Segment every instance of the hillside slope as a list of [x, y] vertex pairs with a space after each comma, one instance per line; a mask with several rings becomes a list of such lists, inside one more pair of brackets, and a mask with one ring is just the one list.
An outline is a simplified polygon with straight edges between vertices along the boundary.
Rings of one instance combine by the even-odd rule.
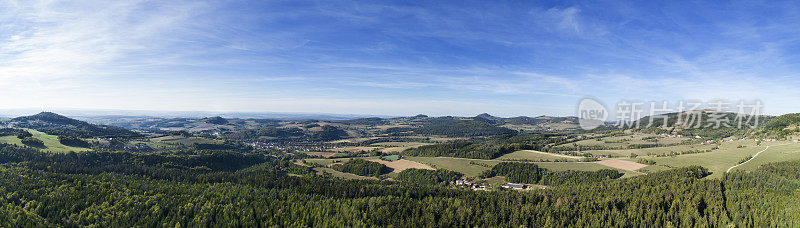
[[120, 127], [92, 124], [60, 115], [50, 112], [43, 112], [30, 116], [17, 117], [3, 123], [9, 127], [34, 129], [52, 135], [66, 135], [85, 138], [94, 137], [135, 137], [140, 135], [130, 130]]

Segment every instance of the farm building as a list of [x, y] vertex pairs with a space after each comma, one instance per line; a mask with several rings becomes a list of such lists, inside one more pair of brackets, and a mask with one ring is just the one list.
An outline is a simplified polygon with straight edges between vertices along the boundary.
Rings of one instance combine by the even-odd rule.
[[508, 183], [502, 186], [504, 188], [519, 190], [522, 190], [526, 188], [526, 186], [522, 184], [518, 184]]

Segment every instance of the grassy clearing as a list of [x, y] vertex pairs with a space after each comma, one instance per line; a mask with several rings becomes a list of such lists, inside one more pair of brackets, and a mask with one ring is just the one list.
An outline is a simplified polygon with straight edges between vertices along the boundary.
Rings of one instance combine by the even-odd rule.
[[[43, 141], [46, 148], [41, 150], [43, 151], [53, 153], [66, 153], [72, 151], [77, 152], [92, 151], [88, 148], [74, 147], [64, 145], [59, 142], [58, 136], [45, 134], [45, 133], [30, 129], [26, 129], [34, 136], [32, 137], [39, 139]], [[0, 143], [6, 143], [19, 145], [23, 145], [20, 139], [15, 136], [5, 136], [0, 138]]]
[[[406, 159], [422, 163], [438, 169], [445, 169], [462, 173], [468, 176], [476, 177], [493, 166], [501, 162], [500, 160], [485, 160], [460, 158], [438, 157], [404, 157]], [[576, 170], [587, 171], [594, 171], [604, 169], [615, 169], [611, 167], [589, 162], [533, 162], [539, 166], [539, 167], [554, 171]], [[640, 175], [639, 173], [620, 169], [616, 169], [626, 174], [622, 177], [630, 177]]]
[[335, 159], [328, 159], [315, 158], [311, 159], [304, 159], [304, 162], [308, 164], [315, 164], [323, 166], [327, 166], [336, 162], [337, 161], [339, 160]]
[[433, 143], [411, 142], [383, 142], [379, 143], [371, 144], [374, 146], [387, 147], [382, 149], [381, 148], [381, 152], [386, 153], [398, 153], [410, 148], [413, 148], [426, 145], [432, 145]]
[[409, 148], [413, 148], [411, 147], [389, 147], [387, 148], [381, 149], [381, 151], [382, 153], [393, 154], [399, 153]]
[[471, 164], [469, 163], [473, 161], [477, 163], [483, 164], [490, 167], [500, 162], [501, 161], [489, 160], [468, 159], [462, 158], [436, 157], [409, 157], [411, 156], [403, 158], [405, 159], [425, 164], [437, 169], [444, 169], [462, 173], [468, 176], [476, 177], [489, 168], [483, 166]]
[[501, 176], [495, 176], [495, 177], [484, 179], [489, 186], [495, 188], [499, 188], [503, 185], [507, 183], [505, 177]]
[[598, 164], [618, 169], [633, 171], [644, 168], [648, 165], [641, 164], [636, 162], [617, 159], [606, 159], [608, 160], [604, 160], [596, 162]]
[[636, 170], [637, 171], [645, 173], [651, 173], [663, 171], [671, 169], [670, 168], [662, 166], [654, 165], [650, 165], [643, 168]]
[[735, 168], [730, 171], [739, 170], [753, 170], [757, 168], [762, 165], [774, 162], [788, 161], [792, 160], [796, 160], [800, 159], [800, 143], [789, 142], [789, 143], [784, 145], [772, 143], [766, 144], [771, 146], [770, 148], [757, 156], [747, 163]]
[[567, 159], [573, 161], [577, 161], [578, 159], [571, 156], [561, 156], [553, 154], [546, 153], [527, 150], [522, 150], [520, 151], [516, 151], [512, 153], [506, 154], [498, 158], [500, 160], [530, 160], [534, 161], [543, 160], [562, 160]]
[[[592, 139], [582, 140], [574, 143], [574, 144], [586, 146], [596, 146], [621, 147], [626, 148], [630, 145], [637, 144], [676, 144], [688, 139], [690, 138], [685, 137], [675, 137], [671, 138], [655, 134], [650, 134], [636, 133], [631, 135], [606, 137], [597, 139]], [[651, 137], [657, 137], [656, 141], [645, 139]]]
[[[752, 141], [735, 141], [731, 142], [726, 142], [721, 144], [719, 149], [704, 153], [679, 155], [674, 157], [662, 157], [642, 156], [638, 157], [653, 160], [658, 164], [673, 167], [681, 167], [695, 165], [699, 165], [708, 168], [713, 174], [708, 178], [718, 178], [722, 177], [725, 171], [730, 167], [737, 164], [743, 158], [754, 155], [765, 148], [765, 145], [775, 144], [773, 143], [766, 143], [760, 146], [756, 146], [756, 143]], [[629, 160], [635, 161], [639, 158], [634, 158]], [[742, 145], [744, 148], [737, 148]]]
[[379, 147], [373, 147], [359, 146], [357, 147], [347, 147], [331, 149], [331, 151], [342, 152], [349, 152], [353, 153], [363, 151], [370, 151], [376, 149], [382, 149]]
[[539, 167], [554, 171], [578, 170], [581, 171], [595, 171], [605, 169], [612, 169], [617, 170], [624, 174], [623, 178], [631, 177], [641, 175], [640, 173], [630, 171], [626, 170], [618, 169], [606, 166], [592, 162], [538, 162], [536, 163]]
[[404, 170], [412, 168], [421, 169], [425, 169], [434, 170], [434, 168], [428, 165], [423, 164], [418, 162], [403, 159], [403, 160], [392, 161], [392, 162], [379, 159], [369, 159], [369, 161], [377, 162], [385, 165], [388, 167], [393, 169], [392, 173], [399, 173], [403, 171]]
[[672, 152], [678, 152], [700, 150], [706, 150], [711, 149], [715, 147], [714, 145], [703, 145], [696, 144], [692, 145], [682, 145], [650, 148], [638, 149], [612, 150], [597, 150], [583, 151], [589, 153], [596, 155], [603, 155], [615, 157], [628, 157], [632, 153], [633, 153], [639, 156], [646, 156], [649, 154], [668, 154]]
[[303, 161], [307, 164], [315, 164], [323, 166], [328, 166], [332, 164], [347, 161], [351, 159], [358, 159], [371, 160], [378, 159], [381, 157], [375, 156], [372, 156], [368, 157], [346, 158], [328, 158], [330, 159], [322, 158], [312, 158], [304, 159]]

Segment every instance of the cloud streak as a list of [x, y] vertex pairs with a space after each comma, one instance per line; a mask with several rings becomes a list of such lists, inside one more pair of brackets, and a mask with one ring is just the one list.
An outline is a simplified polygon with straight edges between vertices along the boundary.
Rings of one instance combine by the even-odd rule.
[[764, 6], [748, 2], [704, 3], [690, 9], [662, 3], [578, 2], [571, 4], [535, 2], [447, 2], [218, 1], [39, 1], [0, 1], [0, 96], [11, 97], [1, 108], [60, 107], [207, 110], [286, 111], [397, 114], [419, 113], [462, 114], [493, 112], [510, 115], [571, 114], [575, 100], [584, 96], [598, 97], [612, 103], [621, 99], [661, 100], [728, 98], [726, 99], [762, 99], [773, 113], [796, 112], [800, 107], [792, 101], [800, 97], [794, 89], [800, 76], [800, 33], [792, 26], [800, 21], [797, 3], [782, 2]]

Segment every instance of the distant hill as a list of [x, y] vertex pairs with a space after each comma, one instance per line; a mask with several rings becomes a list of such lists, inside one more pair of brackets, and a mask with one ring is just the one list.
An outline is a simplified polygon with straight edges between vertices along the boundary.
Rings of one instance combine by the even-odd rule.
[[363, 118], [347, 120], [339, 121], [337, 121], [344, 124], [357, 125], [368, 125], [372, 126], [386, 124], [389, 122], [385, 119], [380, 118], [376, 117], [372, 117], [370, 118]]
[[[754, 126], [763, 126], [775, 117], [768, 116], [758, 116], [758, 122], [756, 123], [756, 118], [750, 115], [728, 112], [718, 112], [711, 110], [691, 110], [678, 113], [670, 113], [659, 115], [643, 117], [633, 124], [634, 126], [645, 127], [671, 127], [681, 128], [685, 126], [693, 126], [696, 128], [711, 128], [718, 127], [714, 119], [725, 120], [727, 119], [727, 125], [723, 124], [718, 126], [722, 128], [738, 127], [737, 119], [741, 119], [744, 124], [748, 124]], [[667, 125], [664, 126], [664, 119], [667, 118]], [[680, 119], [682, 122], [678, 122]]]
[[92, 137], [130, 137], [139, 136], [139, 134], [130, 130], [120, 127], [101, 125], [97, 125], [74, 119], [51, 112], [42, 112], [34, 115], [18, 117], [12, 119], [4, 122], [5, 125], [18, 128], [28, 128], [33, 129], [53, 135], [66, 135], [85, 138]]
[[487, 113], [483, 113], [478, 115], [475, 117], [486, 118], [491, 118], [495, 117]]
[[204, 118], [199, 121], [201, 121], [207, 123], [221, 125], [227, 124], [229, 122], [226, 119], [219, 116], [215, 116], [215, 117]]
[[[755, 126], [761, 129], [775, 117], [769, 116], [759, 116], [757, 117], [743, 114], [728, 112], [718, 112], [711, 110], [691, 110], [682, 112], [670, 113], [659, 115], [644, 117], [630, 124], [628, 128], [644, 129], [649, 132], [678, 134], [692, 136], [697, 136], [715, 138], [722, 138], [737, 135], [740, 137], [748, 136], [754, 130], [750, 127]], [[739, 120], [741, 120], [741, 128], [739, 125]], [[666, 118], [666, 125], [663, 123]]]
[[155, 117], [145, 116], [93, 116], [91, 117], [80, 117], [83, 119], [91, 122], [138, 130], [154, 131], [156, 132], [163, 131], [167, 132], [172, 131], [179, 131], [181, 130], [194, 133], [203, 132], [208, 133], [262, 128], [263, 127], [275, 127], [281, 120], [267, 119], [250, 119], [224, 118], [219, 116], [200, 118], [188, 118], [184, 117], [174, 118]]
[[547, 116], [531, 117], [522, 116], [518, 117], [508, 118], [503, 119], [505, 123], [509, 124], [520, 125], [537, 125], [547, 123], [558, 123], [573, 124], [577, 126], [579, 123], [577, 117], [557, 117]]
[[796, 138], [800, 133], [800, 113], [794, 113], [790, 114], [786, 114], [779, 116], [773, 118], [763, 125], [763, 127], [753, 133], [755, 136], [763, 138], [786, 138], [792, 136]]
[[791, 127], [796, 129], [800, 124], [800, 113], [793, 113], [791, 114], [786, 114], [778, 116], [767, 122], [764, 128], [768, 130], [772, 130], [777, 131], [784, 130]]

